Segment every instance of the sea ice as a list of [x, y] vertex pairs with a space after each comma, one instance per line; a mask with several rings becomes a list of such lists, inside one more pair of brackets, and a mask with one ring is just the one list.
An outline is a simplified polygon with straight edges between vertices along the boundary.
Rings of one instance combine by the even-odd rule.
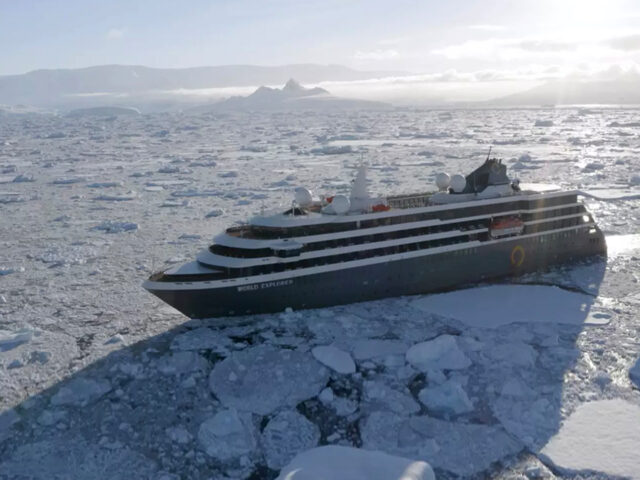
[[595, 303], [595, 298], [589, 295], [569, 291], [553, 286], [529, 285], [492, 285], [421, 297], [412, 302], [413, 306], [423, 311], [458, 320], [472, 327], [495, 328], [506, 324], [522, 322], [531, 323], [557, 323], [579, 325], [599, 325], [608, 323], [610, 319], [589, 315], [591, 306]]
[[120, 233], [128, 231], [134, 231], [138, 229], [138, 224], [131, 222], [127, 222], [111, 221], [107, 220], [93, 227], [92, 226], [92, 230], [98, 230], [103, 231], [107, 233]]
[[363, 385], [364, 401], [370, 405], [374, 409], [378, 409], [382, 408], [402, 415], [409, 415], [414, 414], [420, 411], [420, 405], [414, 400], [412, 396], [407, 393], [402, 392], [391, 387], [380, 381], [365, 381]]
[[216, 217], [220, 216], [224, 214], [224, 211], [221, 209], [214, 209], [207, 213], [205, 217], [208, 218]]
[[267, 464], [270, 469], [279, 469], [286, 465], [294, 457], [299, 453], [309, 449], [315, 447], [320, 439], [320, 432], [317, 426], [308, 420], [299, 413], [293, 410], [287, 410], [277, 414], [269, 420], [262, 434], [262, 443]]
[[0, 330], [0, 352], [11, 350], [25, 343], [28, 343], [32, 338], [35, 332], [31, 329], [25, 329], [27, 328], [14, 332], [9, 332]]
[[226, 354], [229, 348], [233, 343], [230, 338], [213, 329], [204, 327], [200, 327], [178, 335], [174, 337], [170, 348], [173, 350], [208, 350], [220, 354]]
[[403, 342], [395, 340], [370, 339], [355, 341], [353, 352], [354, 358], [357, 360], [368, 360], [378, 358], [384, 358], [393, 355], [404, 355], [409, 347]]
[[426, 462], [407, 459], [380, 452], [369, 451], [350, 447], [330, 445], [316, 448], [299, 454], [285, 467], [281, 471], [277, 480], [418, 480], [435, 480], [434, 472]]
[[200, 444], [209, 456], [224, 462], [230, 461], [251, 453], [257, 445], [255, 430], [251, 421], [251, 415], [239, 413], [235, 409], [221, 410], [200, 425], [197, 437]]
[[419, 392], [419, 399], [430, 411], [436, 414], [447, 415], [459, 415], [473, 411], [474, 407], [473, 403], [467, 395], [461, 383], [456, 379], [450, 379], [439, 385], [426, 387]]
[[349, 374], [354, 373], [356, 369], [355, 364], [349, 353], [343, 351], [333, 346], [317, 346], [312, 349], [312, 354], [316, 360], [335, 371], [342, 374]]
[[559, 431], [542, 450], [541, 454], [558, 467], [563, 469], [575, 471], [589, 470], [614, 476], [635, 479], [640, 479], [640, 407], [621, 399], [613, 399], [590, 402], [580, 405], [563, 424]]
[[437, 370], [448, 370], [465, 369], [472, 365], [470, 360], [459, 346], [456, 336], [446, 335], [441, 335], [435, 339], [413, 345], [406, 353], [407, 361], [416, 368], [422, 371]]
[[59, 389], [57, 393], [52, 396], [51, 400], [51, 404], [55, 406], [63, 406], [67, 405], [83, 407], [94, 402], [107, 393], [111, 391], [112, 387], [109, 381], [105, 379], [95, 379], [78, 377], [71, 380]]
[[205, 358], [195, 352], [189, 351], [179, 351], [166, 354], [157, 360], [157, 367], [160, 372], [166, 375], [184, 375], [195, 372], [206, 372], [209, 368], [209, 363]]
[[313, 358], [310, 353], [275, 348], [267, 345], [261, 345], [233, 353], [221, 362], [217, 363], [210, 375], [209, 382], [211, 390], [226, 406], [256, 413], [266, 415], [283, 406], [294, 406], [298, 403], [317, 395], [326, 384], [328, 377], [328, 370]]

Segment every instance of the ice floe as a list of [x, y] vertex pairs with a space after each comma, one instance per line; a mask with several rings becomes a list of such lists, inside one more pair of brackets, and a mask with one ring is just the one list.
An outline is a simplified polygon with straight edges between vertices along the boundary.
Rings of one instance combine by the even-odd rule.
[[561, 470], [600, 472], [607, 475], [632, 479], [640, 479], [640, 406], [621, 399], [613, 399], [590, 402], [580, 405], [563, 424], [559, 431], [542, 449], [541, 454]]
[[356, 369], [355, 364], [350, 354], [339, 349], [333, 346], [317, 346], [312, 349], [312, 353], [315, 359], [326, 366], [335, 371], [342, 374], [349, 374], [354, 373]]
[[466, 393], [461, 382], [456, 379], [450, 379], [439, 385], [432, 386], [422, 389], [419, 393], [419, 400], [426, 406], [430, 412], [437, 414], [443, 414], [449, 416], [464, 414], [473, 411], [474, 407], [473, 403], [469, 398]]
[[267, 465], [270, 469], [279, 469], [283, 467], [301, 452], [315, 447], [320, 439], [320, 429], [299, 413], [293, 410], [287, 410], [277, 414], [269, 420], [261, 436]]
[[197, 436], [199, 443], [208, 455], [223, 462], [228, 462], [250, 454], [256, 446], [257, 442], [256, 432], [251, 420], [251, 415], [246, 413], [240, 413], [234, 409], [220, 411], [202, 423], [199, 428]]
[[210, 389], [226, 406], [265, 415], [283, 406], [293, 406], [302, 401], [317, 395], [325, 385], [328, 378], [328, 370], [313, 358], [312, 354], [261, 345], [235, 352], [214, 367], [209, 379]]
[[609, 322], [610, 318], [602, 317], [595, 314], [597, 309], [592, 313], [591, 308], [597, 302], [593, 296], [566, 290], [553, 286], [531, 285], [493, 285], [421, 297], [412, 302], [413, 306], [423, 311], [458, 320], [472, 327], [494, 328], [512, 323], [556, 323], [576, 325], [601, 325]]
[[433, 340], [419, 343], [414, 345], [407, 351], [406, 356], [407, 361], [416, 368], [425, 372], [432, 370], [451, 370], [466, 369], [471, 365], [471, 361], [460, 347], [457, 338], [451, 335], [442, 335]]

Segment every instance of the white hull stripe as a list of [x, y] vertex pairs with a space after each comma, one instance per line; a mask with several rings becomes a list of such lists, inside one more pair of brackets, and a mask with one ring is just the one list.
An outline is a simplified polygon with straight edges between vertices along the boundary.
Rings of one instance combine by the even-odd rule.
[[380, 256], [364, 259], [297, 269], [283, 272], [211, 281], [189, 282], [155, 282], [148, 280], [143, 283], [144, 287], [150, 290], [198, 290], [224, 288], [264, 282], [275, 281], [334, 271], [345, 270], [365, 266], [432, 255], [447, 252], [496, 244], [525, 238], [542, 237], [556, 233], [582, 229], [586, 229], [596, 226], [592, 221], [581, 225], [514, 237], [510, 237], [482, 242], [476, 241], [395, 254]]

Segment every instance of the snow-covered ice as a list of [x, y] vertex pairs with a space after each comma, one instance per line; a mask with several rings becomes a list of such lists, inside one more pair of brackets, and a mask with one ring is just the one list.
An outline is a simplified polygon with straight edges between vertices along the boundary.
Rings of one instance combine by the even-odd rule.
[[328, 346], [317, 346], [312, 349], [312, 353], [315, 359], [326, 366], [335, 371], [342, 374], [349, 374], [354, 373], [356, 369], [355, 364], [350, 354], [330, 345]]
[[383, 453], [358, 449], [342, 446], [323, 446], [302, 453], [297, 456], [282, 470], [277, 480], [431, 480], [436, 480], [432, 469], [426, 462], [412, 460]]
[[432, 340], [419, 343], [412, 346], [406, 353], [406, 358], [408, 362], [418, 369], [423, 371], [448, 369], [449, 370], [466, 369], [471, 365], [471, 361], [460, 347], [457, 338], [451, 335], [442, 335]]
[[592, 296], [559, 288], [554, 286], [536, 285], [493, 285], [421, 297], [413, 302], [414, 306], [423, 311], [459, 320], [469, 326], [493, 328], [510, 323], [526, 322], [561, 323], [580, 325], [598, 325], [609, 322], [609, 318], [590, 314], [591, 307], [597, 301]]
[[607, 475], [632, 479], [640, 479], [640, 405], [620, 399], [589, 402], [579, 406], [576, 410], [564, 423], [557, 434], [553, 436], [540, 452], [555, 465], [563, 470], [600, 472]]

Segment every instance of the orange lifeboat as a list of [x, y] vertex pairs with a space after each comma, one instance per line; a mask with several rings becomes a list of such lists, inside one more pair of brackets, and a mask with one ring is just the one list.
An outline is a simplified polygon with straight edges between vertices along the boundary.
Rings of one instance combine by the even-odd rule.
[[381, 212], [390, 210], [390, 207], [387, 205], [383, 204], [380, 204], [372, 206], [372, 211], [375, 212]]
[[507, 217], [496, 220], [493, 220], [490, 225], [490, 234], [492, 238], [499, 238], [508, 236], [519, 235], [524, 231], [524, 222], [518, 217]]

